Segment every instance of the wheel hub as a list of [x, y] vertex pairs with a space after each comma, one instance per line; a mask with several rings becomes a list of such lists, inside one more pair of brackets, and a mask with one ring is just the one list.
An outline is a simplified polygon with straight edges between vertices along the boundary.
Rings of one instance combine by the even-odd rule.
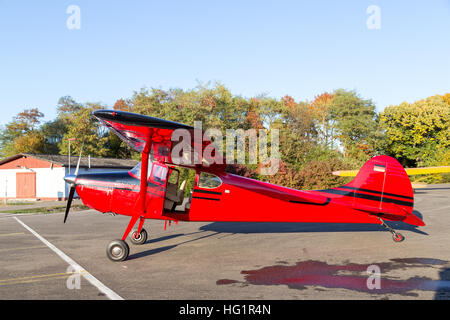
[[139, 241], [141, 239], [141, 235], [139, 232], [139, 235], [136, 231], [134, 234], [133, 232], [133, 237], [134, 239]]
[[118, 257], [123, 253], [123, 252], [122, 248], [118, 246], [116, 246], [112, 248], [111, 252], [113, 256]]

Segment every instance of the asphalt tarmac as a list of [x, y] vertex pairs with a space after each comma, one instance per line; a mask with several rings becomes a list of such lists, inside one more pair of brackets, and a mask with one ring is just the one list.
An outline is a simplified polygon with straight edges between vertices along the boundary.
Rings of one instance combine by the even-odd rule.
[[115, 263], [106, 258], [106, 247], [111, 240], [120, 239], [129, 221], [128, 217], [105, 215], [92, 210], [70, 213], [67, 224], [63, 224], [63, 213], [45, 214], [11, 214], [0, 212], [0, 299], [148, 299], [165, 300], [192, 299], [196, 300], [209, 299], [241, 300], [253, 299], [450, 299], [450, 183], [415, 190], [415, 214], [423, 218], [427, 226], [418, 228], [401, 223], [388, 223], [392, 227], [403, 234], [407, 240], [395, 244], [389, 232], [379, 225], [346, 224], [256, 223], [172, 223], [164, 232], [164, 221], [146, 221], [144, 226], [151, 236], [145, 245], [136, 246], [129, 243], [131, 253], [127, 261]]

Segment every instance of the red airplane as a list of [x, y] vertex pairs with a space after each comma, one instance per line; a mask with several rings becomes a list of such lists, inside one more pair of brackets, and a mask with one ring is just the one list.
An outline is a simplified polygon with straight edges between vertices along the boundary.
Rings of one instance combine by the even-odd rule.
[[[182, 165], [175, 161], [172, 152], [176, 144], [171, 140], [172, 134], [176, 129], [184, 129], [195, 134], [195, 128], [178, 123], [133, 113], [111, 110], [94, 111], [93, 116], [116, 134], [132, 148], [142, 153], [142, 160], [132, 171], [108, 173], [78, 174], [79, 162], [75, 174], [64, 177], [66, 182], [71, 185], [64, 221], [66, 222], [75, 190], [86, 206], [104, 213], [109, 212], [132, 217], [121, 239], [112, 241], [107, 248], [107, 257], [113, 261], [122, 261], [128, 258], [130, 249], [125, 241], [135, 225], [139, 220], [138, 228], [134, 229], [130, 237], [131, 243], [139, 245], [145, 243], [148, 235], [143, 226], [145, 219], [157, 219], [169, 221], [193, 221], [288, 222], [319, 223], [357, 223], [380, 224], [392, 233], [394, 242], [404, 241], [404, 236], [390, 228], [384, 221], [400, 221], [416, 226], [425, 226], [424, 222], [413, 214], [414, 198], [413, 190], [408, 175], [398, 161], [388, 156], [377, 156], [366, 162], [352, 182], [340, 187], [323, 190], [301, 191], [247, 178], [226, 172], [224, 164], [210, 164], [204, 158], [194, 164]], [[179, 181], [181, 167], [195, 170], [195, 184], [187, 200], [184, 196], [185, 181]], [[205, 150], [212, 142], [203, 140], [200, 145], [192, 139], [193, 150]], [[199, 155], [194, 152], [194, 157]]]

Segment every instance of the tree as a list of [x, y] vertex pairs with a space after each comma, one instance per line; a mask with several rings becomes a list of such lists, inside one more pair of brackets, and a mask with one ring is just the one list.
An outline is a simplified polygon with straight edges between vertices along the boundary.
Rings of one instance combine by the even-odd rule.
[[365, 162], [376, 153], [382, 134], [378, 126], [377, 119], [377, 115], [375, 111], [375, 106], [372, 101], [361, 98], [356, 92], [339, 89], [334, 91], [330, 114], [330, 118], [335, 121], [335, 129], [337, 136], [343, 147], [345, 157], [357, 160], [361, 163]]
[[45, 153], [47, 147], [46, 144], [45, 137], [42, 132], [38, 131], [30, 131], [25, 134], [16, 138], [13, 143], [14, 150], [13, 154], [25, 153], [36, 154], [40, 154]]
[[61, 97], [58, 101], [57, 107], [57, 111], [59, 116], [64, 115], [70, 115], [78, 112], [82, 110], [83, 106], [82, 104], [78, 103], [70, 96], [63, 96], [65, 97]]
[[292, 99], [288, 101], [291, 103], [284, 103], [283, 114], [279, 121], [275, 123], [275, 127], [279, 130], [281, 158], [284, 162], [291, 165], [298, 170], [304, 165], [312, 150], [317, 144], [317, 131], [314, 122], [314, 116], [310, 105], [304, 102], [296, 103], [292, 103]]
[[287, 187], [295, 189], [302, 189], [303, 185], [303, 177], [299, 173], [297, 169], [293, 168], [288, 164], [280, 160], [279, 166], [279, 170], [275, 175], [271, 176], [265, 177], [265, 180], [270, 183]]
[[331, 107], [332, 109], [334, 95], [327, 92], [316, 96], [314, 100], [311, 104], [312, 111], [315, 118], [316, 118], [319, 137], [324, 146], [331, 149], [334, 149], [335, 143], [335, 138], [334, 134], [335, 128], [335, 121], [331, 117]]
[[99, 122], [95, 122], [92, 118], [92, 112], [103, 107], [97, 104], [89, 104], [85, 107], [82, 107], [79, 111], [69, 116], [67, 120], [68, 120], [67, 130], [63, 137], [63, 138], [59, 145], [60, 154], [68, 155], [68, 139], [72, 138], [76, 138], [75, 142], [71, 143], [71, 152], [76, 153], [80, 153], [82, 147], [83, 149], [83, 154], [98, 157], [105, 157], [108, 153], [107, 145], [108, 139], [107, 132], [101, 129]]
[[447, 105], [450, 105], [450, 93], [446, 93], [445, 95], [441, 96], [444, 101]]
[[[89, 103], [82, 104], [77, 102], [69, 96], [59, 98], [58, 107], [58, 117], [54, 121], [47, 123], [42, 126], [42, 130], [47, 138], [47, 142], [52, 146], [47, 150], [53, 153], [68, 154], [68, 138], [76, 138], [76, 141], [71, 143], [71, 153], [78, 154], [83, 146], [83, 154], [89, 154], [92, 156], [118, 158], [130, 158], [136, 156], [131, 149], [121, 140], [116, 135], [92, 118], [92, 113], [97, 110], [106, 108], [99, 103]], [[118, 99], [113, 108], [117, 110], [130, 111], [131, 107], [130, 103], [122, 99]]]
[[[386, 153], [399, 159], [405, 167], [419, 166], [448, 165], [450, 160], [449, 123], [450, 93], [435, 96], [409, 104], [388, 107], [382, 114], [378, 115], [371, 100], [362, 98], [358, 93], [341, 89], [316, 95], [312, 101], [297, 101], [288, 94], [279, 99], [271, 98], [264, 94], [249, 98], [233, 94], [222, 83], [207, 83], [191, 89], [174, 88], [165, 90], [159, 88], [143, 89], [134, 93], [130, 99], [118, 99], [113, 106], [114, 110], [128, 111], [179, 122], [193, 126], [195, 121], [201, 121], [203, 129], [218, 128], [226, 138], [226, 129], [266, 129], [269, 140], [273, 129], [279, 130], [281, 160], [278, 174], [271, 176], [261, 176], [261, 169], [265, 164], [249, 164], [229, 166], [231, 172], [294, 188], [325, 188], [342, 182], [328, 175], [334, 169], [356, 169], [370, 157], [380, 152]], [[56, 108], [58, 112], [57, 119], [41, 124], [43, 115], [37, 108], [25, 110], [14, 117], [12, 121], [0, 129], [0, 154], [4, 156], [20, 153], [51, 153], [68, 154], [68, 138], [76, 138], [76, 142], [71, 143], [72, 153], [78, 153], [84, 143], [83, 153], [99, 157], [132, 158], [139, 159], [140, 155], [132, 150], [114, 134], [92, 118], [92, 112], [106, 107], [98, 103], [79, 103], [69, 96], [59, 98]], [[245, 159], [249, 158], [246, 150]]]
[[12, 121], [3, 128], [0, 133], [0, 141], [1, 155], [2, 157], [11, 156], [18, 153], [42, 153], [45, 149], [45, 138], [38, 131], [39, 126], [41, 119], [45, 116], [36, 107], [31, 109], [27, 109], [15, 116]]
[[411, 104], [406, 102], [396, 106], [388, 106], [380, 116], [380, 124], [384, 128], [387, 139], [387, 152], [398, 159], [405, 166], [430, 165], [434, 162], [439, 162], [435, 155], [441, 154], [444, 156], [450, 146], [450, 104], [446, 103], [442, 96], [433, 96], [426, 99], [417, 101]]
[[121, 99], [120, 99], [118, 100], [117, 100], [113, 107], [114, 110], [126, 111], [129, 112], [131, 111], [131, 107], [130, 106], [125, 100]]
[[67, 130], [67, 122], [63, 119], [61, 117], [57, 117], [56, 119], [45, 123], [40, 127], [40, 131], [43, 135], [45, 139], [45, 143], [44, 152], [46, 154], [59, 154], [59, 145], [63, 139], [65, 134]]
[[105, 144], [105, 148], [107, 149], [106, 157], [110, 158], [131, 159], [131, 158], [136, 159], [140, 159], [140, 154], [139, 154], [128, 146], [127, 144], [120, 139], [117, 135], [110, 131], [105, 136], [107, 139]]
[[350, 182], [351, 178], [346, 177], [342, 177], [336, 176], [332, 174], [333, 171], [340, 170], [351, 169], [350, 165], [342, 160], [336, 157], [330, 157], [329, 159], [323, 160], [313, 160], [309, 162], [300, 170], [299, 174], [302, 178], [302, 189], [308, 190], [315, 189], [323, 189], [341, 186], [349, 182]]
[[30, 131], [36, 130], [41, 120], [40, 119], [44, 117], [44, 114], [40, 112], [36, 107], [32, 109], [27, 109], [15, 116], [12, 122], [8, 123], [6, 127], [13, 135], [20, 136], [20, 135]]

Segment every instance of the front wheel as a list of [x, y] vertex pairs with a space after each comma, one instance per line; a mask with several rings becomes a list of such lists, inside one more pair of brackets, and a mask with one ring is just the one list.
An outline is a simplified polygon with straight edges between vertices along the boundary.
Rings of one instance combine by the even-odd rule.
[[127, 259], [129, 254], [129, 247], [127, 243], [125, 241], [121, 240], [113, 240], [108, 246], [106, 252], [107, 252], [107, 256], [111, 261], [118, 262], [123, 261]]
[[143, 227], [138, 235], [137, 230], [135, 230], [133, 231], [130, 237], [130, 241], [134, 244], [136, 245], [140, 245], [144, 244], [147, 240], [148, 238], [148, 234], [147, 232]]

